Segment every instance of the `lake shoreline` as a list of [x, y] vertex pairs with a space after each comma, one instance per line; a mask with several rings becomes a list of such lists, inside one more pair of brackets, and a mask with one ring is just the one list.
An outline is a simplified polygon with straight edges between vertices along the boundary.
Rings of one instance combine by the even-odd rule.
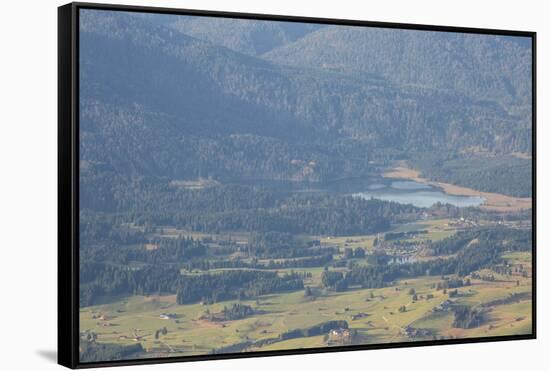
[[394, 168], [388, 170], [381, 175], [385, 178], [393, 178], [410, 180], [440, 188], [447, 194], [458, 196], [477, 196], [482, 197], [486, 200], [479, 208], [486, 210], [504, 212], [511, 212], [532, 209], [532, 199], [509, 196], [501, 194], [480, 191], [448, 183], [434, 181], [421, 177], [420, 172], [416, 170], [407, 167], [402, 163]]

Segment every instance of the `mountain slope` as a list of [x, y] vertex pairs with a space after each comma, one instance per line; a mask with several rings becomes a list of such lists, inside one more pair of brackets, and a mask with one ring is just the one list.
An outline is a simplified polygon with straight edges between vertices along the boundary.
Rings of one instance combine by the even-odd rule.
[[502, 103], [505, 107], [509, 105], [527, 105], [531, 103], [531, 50], [528, 38], [424, 31], [336, 26], [330, 26], [309, 34], [291, 44], [285, 45], [264, 54], [265, 59], [275, 63], [303, 67], [339, 71], [351, 74], [365, 73], [379, 75], [399, 85], [418, 85], [462, 93], [478, 99], [485, 99]]
[[321, 29], [324, 25], [302, 23], [250, 20], [208, 17], [181, 16], [169, 24], [170, 27], [180, 32], [212, 43], [219, 46], [223, 46], [242, 53], [254, 56], [262, 54], [278, 47], [291, 43], [312, 32]]
[[318, 180], [352, 175], [358, 176], [369, 172], [368, 160], [372, 158], [385, 158], [386, 154], [420, 151], [460, 152], [472, 147], [482, 147], [495, 152], [530, 151], [530, 122], [523, 117], [508, 112], [496, 103], [430, 87], [396, 84], [387, 79], [365, 74], [354, 76], [344, 73], [308, 68], [286, 67], [230, 50], [124, 13], [85, 11], [81, 14], [81, 158], [90, 163], [105, 163], [115, 167], [118, 172], [183, 179], [209, 175], [225, 177], [256, 177], [274, 179]]

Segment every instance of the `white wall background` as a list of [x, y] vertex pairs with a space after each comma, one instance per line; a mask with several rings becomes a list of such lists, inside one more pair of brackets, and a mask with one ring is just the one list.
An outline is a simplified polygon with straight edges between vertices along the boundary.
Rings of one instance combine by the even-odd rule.
[[[0, 225], [0, 370], [38, 370], [61, 369], [55, 362], [56, 340], [56, 176], [57, 140], [56, 134], [57, 6], [65, 3], [58, 0], [10, 0], [2, 2], [0, 42]], [[538, 32], [538, 261], [538, 323], [539, 339], [530, 341], [445, 346], [217, 361], [138, 367], [160, 370], [280, 370], [400, 369], [405, 370], [525, 370], [545, 368], [550, 346], [549, 294], [545, 292], [550, 275], [544, 269], [550, 266], [546, 245], [550, 239], [550, 201], [548, 195], [550, 177], [545, 170], [550, 161], [550, 134], [545, 125], [548, 111], [544, 104], [547, 90], [550, 86], [549, 73], [544, 69], [550, 65], [550, 25], [544, 0], [484, 0], [443, 1], [439, 0], [389, 0], [379, 1], [341, 0], [333, 1], [311, 0], [212, 0], [119, 1], [117, 3], [230, 11], [444, 25], [525, 30]]]

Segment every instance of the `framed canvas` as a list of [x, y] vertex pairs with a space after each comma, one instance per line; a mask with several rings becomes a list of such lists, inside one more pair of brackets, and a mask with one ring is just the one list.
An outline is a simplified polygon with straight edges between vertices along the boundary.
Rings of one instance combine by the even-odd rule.
[[465, 28], [191, 10], [73, 3], [59, 7], [59, 198], [58, 293], [59, 363], [72, 368], [280, 355], [526, 339], [536, 337], [535, 170], [535, 39], [535, 32]]

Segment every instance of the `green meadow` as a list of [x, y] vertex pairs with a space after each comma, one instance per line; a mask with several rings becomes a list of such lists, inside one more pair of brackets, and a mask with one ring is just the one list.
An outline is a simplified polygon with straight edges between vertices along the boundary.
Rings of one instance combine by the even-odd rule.
[[[121, 299], [113, 303], [82, 308], [80, 312], [80, 332], [91, 331], [97, 334], [97, 341], [125, 345], [140, 342], [149, 355], [186, 355], [207, 354], [231, 345], [246, 344], [241, 350], [253, 351], [323, 347], [328, 345], [324, 336], [301, 337], [260, 346], [253, 344], [259, 340], [276, 338], [289, 330], [306, 328], [329, 320], [345, 320], [356, 333], [352, 344], [366, 344], [430, 340], [434, 338], [460, 338], [522, 334], [531, 332], [531, 298], [516, 302], [494, 305], [487, 309], [488, 320], [481, 326], [470, 329], [454, 328], [452, 311], [433, 312], [433, 309], [449, 299], [449, 294], [435, 288], [440, 277], [420, 277], [415, 279], [398, 281], [393, 286], [377, 289], [352, 288], [344, 292], [329, 292], [319, 286], [322, 267], [298, 271], [307, 271], [313, 275], [305, 284], [312, 286], [314, 297], [305, 297], [303, 291], [260, 296], [256, 300], [226, 301], [207, 305], [199, 304], [177, 305], [175, 295], [133, 296]], [[471, 285], [460, 288], [454, 303], [475, 306], [505, 298], [514, 293], [530, 293], [531, 283], [529, 278], [519, 277], [513, 280], [499, 280], [491, 282], [472, 280]], [[217, 313], [237, 302], [254, 307], [255, 314], [251, 317], [229, 321], [208, 320], [208, 315]], [[429, 333], [411, 337], [405, 330], [409, 326], [418, 329], [426, 329]], [[526, 263], [526, 254], [513, 254], [507, 257]], [[418, 300], [412, 300], [411, 289], [415, 291]], [[160, 315], [169, 313], [172, 318], [164, 319]], [[167, 333], [154, 334], [165, 328]]]

